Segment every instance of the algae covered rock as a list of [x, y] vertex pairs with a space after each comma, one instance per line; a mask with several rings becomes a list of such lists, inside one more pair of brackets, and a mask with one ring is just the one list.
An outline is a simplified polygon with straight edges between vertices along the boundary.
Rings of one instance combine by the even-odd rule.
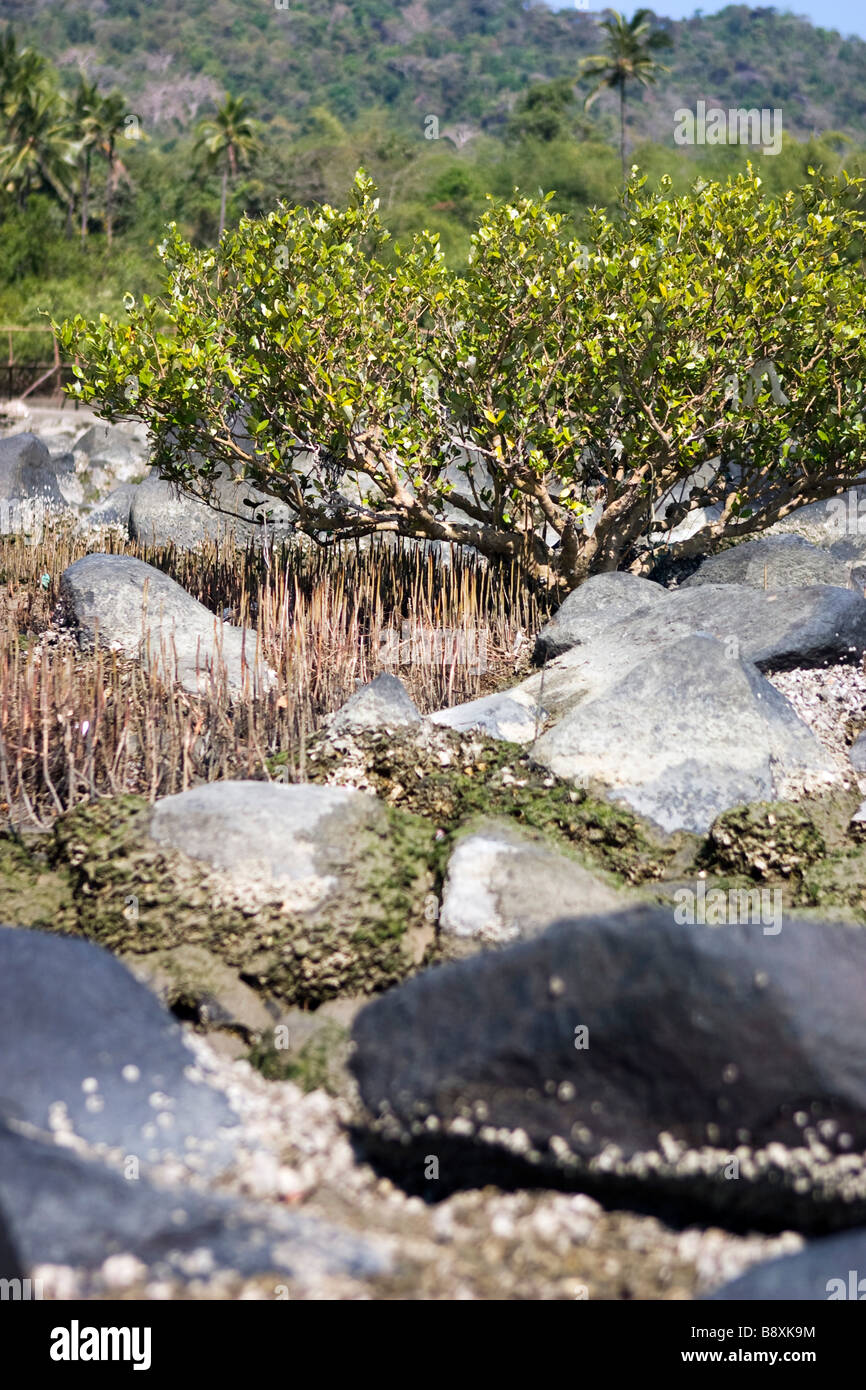
[[282, 1013], [278, 1023], [253, 1047], [248, 1059], [267, 1079], [293, 1082], [305, 1092], [321, 1089], [333, 1096], [355, 1097], [355, 1085], [348, 1066], [351, 1050], [350, 1028], [358, 1012], [369, 1001], [361, 995], [330, 1000], [313, 1011], [292, 1008]]
[[848, 790], [821, 797], [809, 797], [800, 802], [760, 802], [733, 808], [720, 815], [711, 827], [703, 857], [704, 863], [725, 873], [740, 874], [759, 880], [801, 878], [805, 871], [838, 849], [851, 846], [846, 831], [858, 797], [856, 792]]
[[63, 868], [54, 868], [48, 863], [41, 843], [32, 841], [27, 843], [8, 833], [0, 834], [0, 920], [18, 926], [51, 930], [74, 929], [76, 914], [71, 880]]
[[683, 870], [691, 863], [700, 843], [697, 837], [681, 831], [670, 836], [630, 810], [594, 794], [592, 786], [578, 787], [540, 767], [528, 750], [477, 731], [456, 731], [425, 721], [420, 726], [396, 731], [375, 730], [336, 736], [327, 730], [308, 744], [306, 766], [308, 779], [321, 784], [358, 787], [423, 818], [435, 835], [437, 867], [442, 874], [454, 838], [474, 816], [496, 816], [545, 835], [555, 847], [575, 848], [600, 867], [633, 884]]
[[79, 901], [79, 931], [123, 954], [171, 950], [180, 945], [199, 945], [238, 971], [245, 981], [287, 1003], [315, 1003], [343, 992], [371, 992], [404, 977], [420, 960], [434, 932], [423, 911], [430, 886], [430, 831], [424, 823], [351, 789], [243, 781], [211, 783], [149, 805], [140, 798], [126, 797], [77, 808], [55, 826], [56, 858], [69, 866]]
[[862, 919], [866, 914], [866, 846], [861, 845], [826, 857], [809, 866], [803, 874], [803, 895], [807, 902], [823, 909], [833, 907], [854, 909], [855, 917]]

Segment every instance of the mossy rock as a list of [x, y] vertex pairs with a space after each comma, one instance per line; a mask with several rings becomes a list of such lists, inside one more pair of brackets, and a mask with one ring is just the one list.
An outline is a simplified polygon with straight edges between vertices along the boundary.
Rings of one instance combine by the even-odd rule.
[[847, 908], [853, 910], [857, 918], [866, 920], [866, 846], [860, 846], [828, 857], [809, 867], [804, 874], [802, 891], [803, 901], [817, 908]]
[[[424, 725], [394, 732], [371, 731], [335, 736], [324, 732], [308, 746], [305, 767], [307, 779], [322, 784], [354, 785], [374, 792], [384, 800], [423, 818], [437, 833], [437, 868], [441, 874], [457, 833], [469, 821], [478, 817], [502, 817], [542, 833], [552, 845], [561, 849], [580, 849], [589, 861], [631, 884], [684, 872], [700, 848], [701, 838], [684, 832], [668, 836], [626, 808], [560, 779], [534, 764], [525, 748], [476, 733], [469, 735], [436, 726]], [[269, 763], [273, 774], [286, 765], [280, 754]]]
[[764, 802], [733, 808], [719, 816], [712, 826], [700, 860], [703, 866], [727, 874], [765, 881], [801, 878], [805, 871], [848, 842], [848, 825], [860, 799], [855, 792], [837, 792], [831, 795], [811, 797], [799, 802]]
[[29, 844], [9, 834], [0, 834], [0, 921], [9, 925], [57, 931], [73, 931], [76, 925], [77, 915], [71, 879], [65, 869], [51, 866], [41, 841]]
[[126, 796], [78, 807], [56, 821], [53, 858], [70, 872], [78, 903], [78, 931], [119, 954], [138, 954], [199, 945], [236, 970], [245, 981], [282, 1002], [312, 1005], [342, 993], [372, 993], [407, 976], [422, 959], [435, 930], [424, 912], [432, 882], [433, 830], [422, 820], [362, 795], [314, 787], [277, 787], [259, 783], [214, 783], [151, 805], [139, 797]]
[[349, 1028], [335, 1019], [325, 1018], [311, 1031], [311, 1035], [296, 1049], [279, 1050], [271, 1040], [261, 1042], [251, 1049], [247, 1059], [269, 1080], [292, 1081], [305, 1092], [322, 1089], [332, 1096], [350, 1095], [355, 1088], [347, 1067], [351, 1044]]

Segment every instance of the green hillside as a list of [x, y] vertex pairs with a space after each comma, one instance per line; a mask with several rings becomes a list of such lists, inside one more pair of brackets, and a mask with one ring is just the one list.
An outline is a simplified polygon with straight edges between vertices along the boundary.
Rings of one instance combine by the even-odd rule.
[[[170, 221], [197, 246], [215, 243], [222, 223], [270, 212], [279, 200], [305, 205], [343, 202], [358, 167], [368, 170], [380, 191], [383, 219], [398, 240], [425, 227], [438, 235], [449, 263], [465, 264], [472, 230], [488, 196], [545, 190], [582, 235], [588, 208], [615, 204], [622, 185], [617, 94], [606, 89], [588, 112], [582, 108], [592, 80], [580, 76], [580, 59], [604, 47], [599, 15], [507, 0], [455, 0], [441, 8], [419, 0], [401, 6], [389, 0], [294, 0], [280, 9], [273, 0], [32, 0], [0, 0], [0, 65], [5, 69], [0, 150], [0, 323], [30, 326], [79, 311], [116, 313], [126, 290], [138, 295], [158, 288], [156, 249]], [[655, 85], [627, 84], [626, 155], [654, 182], [664, 173], [681, 193], [698, 177], [723, 178], [756, 159], [768, 193], [797, 188], [814, 165], [860, 173], [866, 166], [866, 46], [769, 10], [732, 6], [713, 18], [655, 22], [670, 38]], [[784, 140], [773, 158], [745, 144], [680, 146], [674, 143], [674, 112], [703, 100], [709, 105], [782, 109]], [[242, 107], [254, 138], [247, 157], [227, 168], [225, 152], [208, 161], [200, 127], [224, 106], [228, 96]]]
[[[436, 114], [444, 126], [466, 121], [492, 133], [501, 130], [518, 95], [531, 83], [575, 75], [579, 58], [597, 49], [596, 15], [510, 0], [461, 0], [435, 5], [423, 0], [402, 4], [389, 0], [287, 0], [218, 0], [1, 0], [0, 21], [14, 23], [19, 34], [67, 70], [83, 68], [103, 86], [117, 86], [130, 96], [147, 128], [180, 133], [224, 89], [249, 94], [264, 117], [291, 135], [302, 131], [312, 109], [324, 105], [341, 122], [352, 122], [372, 107], [384, 106], [403, 129], [421, 131], [425, 115]], [[658, 19], [674, 40], [669, 75], [656, 89], [637, 97], [635, 123], [642, 137], [671, 141], [673, 110], [702, 98], [716, 105], [782, 107], [786, 129], [798, 138], [833, 128], [862, 139], [866, 133], [866, 44], [769, 9], [735, 5], [714, 16], [675, 22]]]

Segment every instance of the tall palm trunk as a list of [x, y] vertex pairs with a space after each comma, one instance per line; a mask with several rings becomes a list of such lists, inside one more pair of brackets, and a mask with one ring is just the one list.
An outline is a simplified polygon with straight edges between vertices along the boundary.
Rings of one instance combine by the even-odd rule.
[[228, 160], [224, 166], [222, 178], [220, 215], [218, 239], [221, 239], [224, 231], [226, 219], [227, 194], [228, 176]]
[[625, 142], [625, 80], [620, 81], [620, 147], [623, 187], [626, 183], [626, 165]]
[[82, 198], [81, 221], [81, 242], [84, 246], [87, 234], [90, 178], [90, 149], [85, 154], [85, 162], [82, 177], [82, 183], [81, 194]]
[[111, 249], [113, 236], [113, 202], [115, 167], [115, 157], [113, 145], [108, 150], [108, 166], [106, 178], [106, 219], [107, 247]]

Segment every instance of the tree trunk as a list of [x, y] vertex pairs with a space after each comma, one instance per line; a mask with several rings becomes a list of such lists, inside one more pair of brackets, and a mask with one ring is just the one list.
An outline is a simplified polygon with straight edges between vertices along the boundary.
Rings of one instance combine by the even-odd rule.
[[113, 206], [114, 176], [114, 161], [113, 150], [109, 156], [106, 184], [106, 219], [107, 247], [111, 249], [113, 236]]
[[218, 239], [221, 239], [225, 228], [227, 196], [228, 172], [228, 162], [224, 167], [222, 178], [221, 199], [220, 215]]
[[625, 187], [627, 181], [626, 170], [625, 139], [625, 83], [623, 80], [620, 85], [620, 147], [623, 187]]
[[82, 200], [81, 223], [81, 242], [83, 247], [87, 234], [89, 192], [90, 172], [90, 154], [88, 150], [85, 160], [85, 165], [82, 180]]

